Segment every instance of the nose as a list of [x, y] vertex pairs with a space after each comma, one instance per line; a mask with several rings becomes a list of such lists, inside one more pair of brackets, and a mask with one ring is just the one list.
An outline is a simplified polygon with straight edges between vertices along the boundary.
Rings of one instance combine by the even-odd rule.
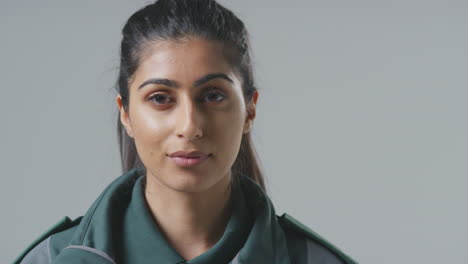
[[201, 138], [203, 135], [202, 127], [203, 125], [203, 115], [199, 109], [198, 109], [196, 104], [189, 99], [186, 99], [180, 106], [176, 118], [177, 136], [185, 138], [190, 141], [196, 138]]

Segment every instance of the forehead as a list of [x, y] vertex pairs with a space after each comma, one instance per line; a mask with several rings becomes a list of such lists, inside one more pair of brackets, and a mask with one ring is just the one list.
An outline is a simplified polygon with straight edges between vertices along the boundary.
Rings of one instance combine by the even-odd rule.
[[141, 55], [139, 65], [135, 74], [135, 79], [142, 78], [151, 76], [155, 76], [178, 79], [181, 81], [184, 79], [194, 79], [205, 74], [215, 72], [222, 72], [230, 75], [233, 74], [231, 65], [228, 62], [224, 47], [221, 43], [197, 38], [191, 38], [180, 41], [168, 40], [152, 42], [145, 47]]

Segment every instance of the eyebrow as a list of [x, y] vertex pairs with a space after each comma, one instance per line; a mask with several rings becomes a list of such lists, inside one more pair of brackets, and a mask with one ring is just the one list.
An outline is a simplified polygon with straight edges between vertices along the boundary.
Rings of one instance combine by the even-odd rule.
[[[139, 89], [140, 89], [149, 84], [159, 84], [174, 88], [178, 88], [180, 87], [179, 83], [173, 80], [168, 79], [164, 78], [151, 78], [142, 83], [138, 88]], [[209, 81], [214, 79], [219, 78], [226, 80], [234, 84], [233, 80], [223, 73], [212, 73], [204, 76], [195, 81], [194, 81], [193, 85], [196, 87], [201, 85]]]

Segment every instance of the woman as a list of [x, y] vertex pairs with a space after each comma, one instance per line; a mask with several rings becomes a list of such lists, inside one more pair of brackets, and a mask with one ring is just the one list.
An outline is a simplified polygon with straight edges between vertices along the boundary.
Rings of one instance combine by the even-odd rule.
[[67, 216], [34, 242], [14, 263], [278, 263], [354, 263], [351, 259], [289, 215], [277, 216], [270, 200], [266, 194], [263, 179], [256, 160], [249, 132], [252, 127], [259, 94], [254, 85], [249, 52], [248, 34], [244, 25], [233, 13], [212, 0], [160, 0], [143, 8], [131, 16], [124, 27], [122, 33], [120, 69], [116, 102], [119, 109], [118, 132], [124, 174], [107, 187], [84, 215], [72, 221]]

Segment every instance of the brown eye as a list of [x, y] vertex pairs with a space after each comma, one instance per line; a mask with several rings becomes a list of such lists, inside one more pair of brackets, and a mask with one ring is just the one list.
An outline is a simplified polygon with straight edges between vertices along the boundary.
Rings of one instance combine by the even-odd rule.
[[157, 93], [149, 97], [148, 100], [149, 100], [156, 103], [158, 105], [164, 104], [170, 102], [170, 100], [168, 100], [169, 96], [166, 95], [161, 93]]
[[207, 92], [205, 97], [207, 98], [209, 102], [220, 102], [224, 100], [225, 99], [225, 95], [217, 90], [218, 89], [210, 89], [209, 92]]

